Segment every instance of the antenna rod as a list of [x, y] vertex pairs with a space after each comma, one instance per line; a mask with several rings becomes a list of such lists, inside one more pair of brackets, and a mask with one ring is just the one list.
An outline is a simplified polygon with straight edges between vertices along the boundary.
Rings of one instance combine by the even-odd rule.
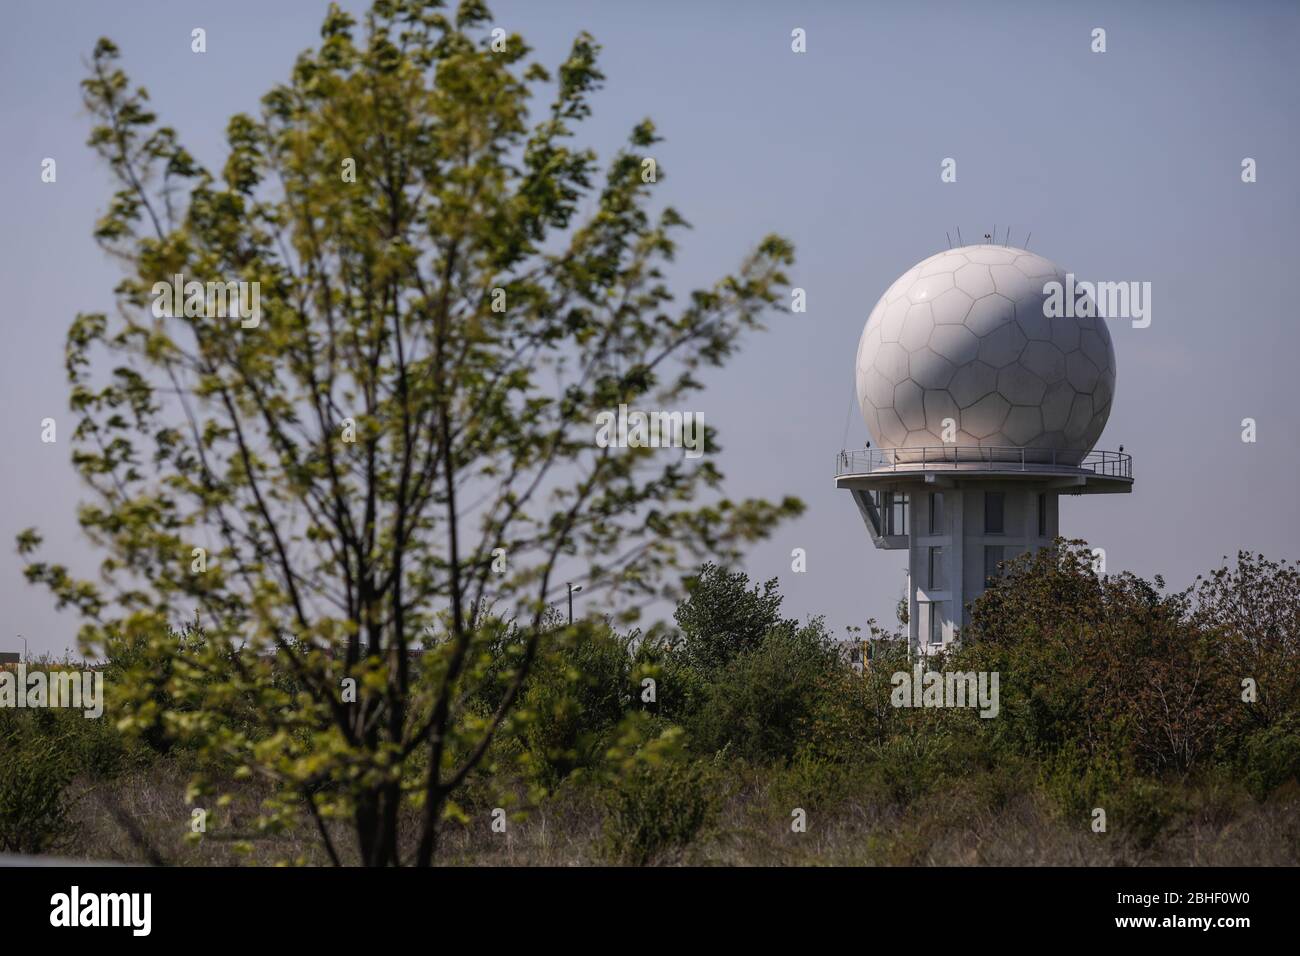
[[1030, 232], [1027, 237], [1024, 247], [1027, 251], [1029, 243], [1029, 240], [1032, 236], [1032, 232]]
[[946, 231], [945, 235], [947, 240], [948, 249], [951, 250], [952, 246], [951, 245], [951, 239], [950, 235]]
[[959, 245], [965, 245], [962, 241], [960, 230], [960, 228], [958, 225], [957, 230], [957, 231], [959, 239]]

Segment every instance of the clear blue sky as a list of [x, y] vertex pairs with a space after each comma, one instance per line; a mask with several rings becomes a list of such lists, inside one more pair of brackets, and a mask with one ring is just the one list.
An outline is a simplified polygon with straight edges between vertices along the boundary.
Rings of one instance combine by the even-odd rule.
[[[1013, 244], [1032, 231], [1031, 248], [1087, 279], [1151, 281], [1154, 322], [1146, 330], [1110, 323], [1119, 365], [1115, 407], [1099, 447], [1131, 451], [1137, 479], [1134, 494], [1064, 500], [1062, 529], [1107, 549], [1110, 569], [1163, 575], [1178, 588], [1241, 547], [1280, 557], [1300, 557], [1298, 323], [1290, 287], [1300, 260], [1296, 55], [1300, 45], [1300, 9], [1293, 3], [807, 2], [497, 2], [490, 4], [500, 25], [523, 34], [546, 63], [558, 63], [576, 31], [589, 29], [604, 46], [606, 82], [584, 136], [606, 156], [640, 117], [652, 116], [662, 133], [663, 194], [693, 222], [675, 278], [682, 292], [726, 272], [767, 231], [782, 231], [798, 245], [794, 283], [807, 289], [809, 312], [775, 321], [693, 405], [722, 435], [730, 495], [802, 496], [809, 512], [750, 553], [747, 568], [754, 577], [780, 576], [789, 612], [826, 615], [833, 628], [891, 614], [902, 585], [903, 557], [873, 550], [849, 496], [832, 488], [833, 453], [868, 437], [852, 401], [854, 353], [864, 320], [879, 295], [908, 266], [947, 245], [944, 234], [960, 226], [966, 238], [1011, 225]], [[76, 620], [22, 580], [12, 536], [33, 523], [45, 531], [50, 555], [89, 573], [99, 560], [78, 536], [72, 507], [82, 492], [70, 464], [62, 337], [76, 311], [108, 311], [119, 272], [89, 236], [109, 197], [109, 179], [84, 144], [89, 127], [77, 89], [87, 57], [101, 34], [117, 41], [130, 77], [149, 88], [158, 114], [209, 167], [220, 167], [225, 120], [235, 111], [256, 111], [261, 93], [286, 76], [297, 52], [314, 43], [325, 4], [312, 2], [72, 2], [22, 0], [5, 6], [0, 42], [0, 273], [5, 294], [0, 473], [0, 650], [14, 647], [21, 632], [37, 653], [73, 645]], [[60, 420], [60, 442], [40, 443], [40, 420]], [[208, 54], [190, 53], [190, 30], [207, 29]], [[958, 159], [957, 184], [939, 182], [942, 158]], [[1089, 52], [1092, 28], [1106, 28], [1108, 53]], [[808, 551], [808, 573], [789, 572], [793, 547]], [[1258, 443], [1241, 443], [1240, 421], [1258, 419]], [[1240, 182], [1241, 159], [1257, 159], [1259, 182]], [[58, 160], [57, 184], [39, 181], [44, 156]], [[789, 51], [794, 27], [807, 30], [808, 53]]]

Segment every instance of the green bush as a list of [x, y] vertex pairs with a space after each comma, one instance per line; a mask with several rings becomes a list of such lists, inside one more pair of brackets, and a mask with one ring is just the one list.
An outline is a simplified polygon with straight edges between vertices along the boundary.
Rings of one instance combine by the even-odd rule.
[[590, 769], [600, 764], [611, 742], [611, 735], [633, 701], [632, 660], [625, 640], [606, 628], [591, 633], [577, 634], [557, 645], [540, 659], [529, 679], [523, 701], [522, 740], [542, 785], [551, 790], [576, 769]]
[[606, 854], [616, 862], [640, 866], [669, 859], [689, 846], [714, 818], [718, 808], [718, 786], [705, 763], [687, 758], [680, 745], [680, 731], [673, 727], [646, 741], [653, 721], [636, 714], [624, 724], [619, 741], [611, 753], [618, 768], [605, 781], [602, 795], [605, 810], [604, 837]]
[[744, 572], [732, 572], [707, 562], [698, 575], [688, 582], [687, 596], [677, 607], [674, 617], [682, 633], [678, 652], [694, 667], [705, 673], [711, 673], [744, 653], [757, 649], [772, 630], [784, 627], [793, 628], [795, 622], [781, 620], [780, 609], [783, 599], [778, 590], [776, 578], [751, 588]]
[[1276, 789], [1290, 780], [1300, 781], [1300, 715], [1290, 714], [1272, 726], [1257, 731], [1246, 738], [1244, 744], [1244, 783], [1255, 799], [1264, 800]]
[[633, 667], [638, 686], [641, 676], [652, 676], [656, 682], [656, 701], [645, 706], [646, 710], [670, 721], [683, 724], [699, 711], [707, 695], [710, 682], [708, 676], [691, 663], [687, 655], [673, 648], [670, 643], [660, 640], [640, 642], [635, 649]]
[[947, 764], [947, 751], [953, 742], [945, 736], [916, 732], [896, 735], [881, 743], [868, 748], [867, 756], [870, 761], [870, 777], [876, 790], [900, 805], [907, 805], [933, 789], [944, 775]]
[[869, 783], [868, 766], [865, 762], [856, 764], [829, 760], [819, 757], [808, 751], [801, 751], [787, 768], [767, 767], [765, 775], [772, 780], [767, 795], [774, 814], [787, 821], [792, 807], [801, 807], [810, 811], [833, 810], [855, 795], [873, 791]]
[[1044, 758], [1039, 769], [1039, 787], [1063, 819], [1081, 825], [1090, 821], [1093, 809], [1100, 807], [1106, 809], [1109, 816], [1113, 809], [1114, 798], [1126, 773], [1114, 759], [1100, 756], [1090, 757], [1077, 750], [1065, 750]]
[[1137, 776], [1129, 779], [1119, 789], [1112, 802], [1114, 811], [1107, 814], [1118, 833], [1142, 849], [1149, 849], [1180, 815], [1185, 808], [1180, 794], [1174, 787], [1149, 778]]
[[33, 731], [31, 727], [19, 727], [16, 721], [5, 721], [9, 726], [0, 729], [0, 820], [0, 851], [33, 854], [54, 850], [67, 835], [69, 807], [67, 789], [73, 774], [73, 764], [64, 745], [58, 740]]
[[842, 668], [819, 620], [801, 629], [783, 627], [770, 631], [755, 650], [738, 655], [719, 670], [715, 679], [709, 684], [698, 712], [688, 716], [685, 724], [693, 747], [707, 753], [724, 751], [751, 760], [789, 759], [810, 735], [820, 701]]

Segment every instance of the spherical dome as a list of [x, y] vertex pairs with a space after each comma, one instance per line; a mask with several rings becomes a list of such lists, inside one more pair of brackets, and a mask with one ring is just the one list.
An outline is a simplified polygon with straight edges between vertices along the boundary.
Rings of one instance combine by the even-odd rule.
[[1115, 382], [1115, 354], [1105, 321], [1101, 317], [1049, 315], [1043, 285], [1054, 280], [1066, 285], [1066, 274], [1052, 262], [1021, 249], [991, 245], [975, 245], [944, 251], [920, 262], [893, 283], [876, 304], [866, 322], [857, 353], [856, 374], [859, 403], [875, 444], [885, 450], [944, 445], [944, 419], [952, 419], [957, 426], [947, 445], [1042, 449], [1058, 452], [1057, 461], [1075, 462], [1094, 447], [1108, 419]]

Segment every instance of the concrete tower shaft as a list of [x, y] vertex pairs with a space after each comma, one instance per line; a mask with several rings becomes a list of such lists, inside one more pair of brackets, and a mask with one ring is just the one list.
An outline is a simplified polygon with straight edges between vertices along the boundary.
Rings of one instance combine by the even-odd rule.
[[[909, 646], [913, 653], [927, 654], [951, 644], [966, 619], [965, 608], [982, 593], [1002, 562], [1049, 545], [1060, 533], [1059, 504], [1061, 495], [1127, 493], [1132, 487], [1131, 457], [1120, 453], [1090, 452], [1076, 464], [1054, 464], [1050, 450], [944, 446], [919, 450], [920, 457], [894, 450], [843, 452], [837, 458], [836, 486], [851, 491], [876, 548], [907, 551]], [[1023, 460], [1006, 460], [1023, 451]]]

